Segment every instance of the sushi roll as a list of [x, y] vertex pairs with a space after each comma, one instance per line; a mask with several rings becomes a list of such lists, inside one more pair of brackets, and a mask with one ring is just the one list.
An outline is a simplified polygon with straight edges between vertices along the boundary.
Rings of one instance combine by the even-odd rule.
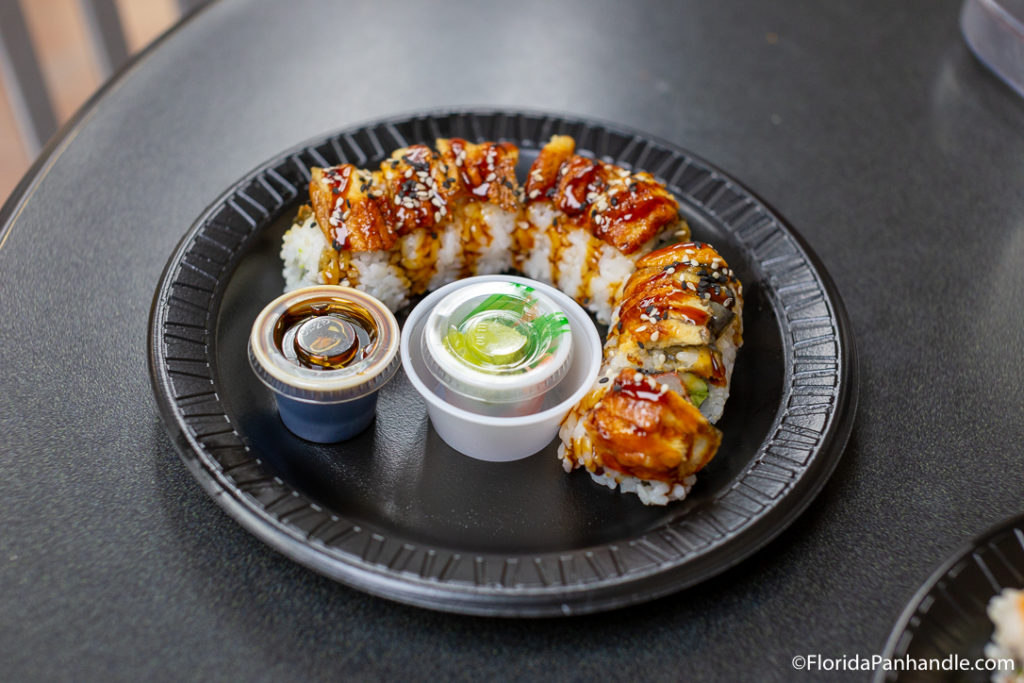
[[727, 397], [735, 354], [742, 341], [742, 286], [720, 255], [707, 244], [690, 242], [663, 247], [638, 259], [613, 312], [599, 379], [581, 402], [570, 411], [560, 427], [559, 457], [566, 472], [582, 466], [597, 483], [636, 494], [645, 505], [663, 505], [686, 496], [695, 481], [695, 474], [714, 457], [722, 436], [712, 423], [720, 417]]
[[1006, 588], [989, 602], [987, 612], [995, 627], [991, 642], [985, 647], [985, 653], [988, 658], [994, 660], [1014, 660], [1013, 670], [996, 670], [991, 679], [995, 683], [1024, 683], [1024, 591]]
[[459, 139], [438, 139], [435, 150], [420, 144], [397, 150], [374, 172], [348, 164], [311, 170], [310, 205], [302, 207], [283, 239], [281, 252], [286, 291], [312, 284], [341, 284], [360, 288], [377, 297], [393, 310], [403, 307], [414, 296], [464, 276], [503, 272], [511, 265], [511, 235], [521, 208], [520, 191], [514, 173], [519, 149], [508, 143], [472, 143]]
[[636, 367], [647, 373], [676, 373], [686, 387], [691, 400], [713, 424], [721, 417], [728, 395], [736, 353], [742, 342], [742, 286], [729, 266], [713, 247], [701, 242], [686, 242], [667, 246], [638, 259], [637, 268], [626, 285], [613, 315], [605, 350], [607, 361], [617, 367]]
[[397, 150], [373, 172], [347, 164], [311, 170], [310, 205], [300, 208], [293, 226], [284, 236], [281, 253], [287, 290], [310, 284], [341, 284], [361, 288], [396, 311], [416, 296], [460, 278], [515, 269], [535, 279], [551, 283], [587, 307], [601, 323], [610, 323], [600, 376], [589, 392], [561, 423], [559, 456], [567, 472], [582, 466], [600, 484], [637, 494], [643, 503], [661, 505], [687, 496], [697, 473], [714, 457], [722, 437], [715, 424], [724, 410], [736, 353], [742, 342], [742, 286], [722, 257], [711, 246], [689, 240], [689, 228], [679, 215], [676, 199], [654, 177], [576, 154], [572, 137], [555, 136], [540, 152], [521, 191], [514, 175], [519, 151], [512, 143], [470, 143], [461, 139], [437, 139], [435, 149], [419, 144]]
[[530, 169], [524, 188], [525, 197], [524, 216], [514, 234], [516, 268], [532, 278], [553, 284], [590, 310], [600, 323], [608, 323], [620, 288], [633, 271], [636, 259], [651, 251], [660, 241], [689, 240], [689, 228], [679, 215], [677, 202], [664, 186], [647, 173], [635, 173], [615, 165], [575, 154], [575, 141], [570, 136], [554, 136], [542, 149]]
[[570, 412], [560, 427], [559, 457], [567, 473], [582, 466], [596, 482], [613, 489], [617, 487], [624, 493], [635, 493], [644, 505], [662, 505], [685, 498], [696, 480], [695, 474], [712, 459], [721, 441], [721, 434], [694, 406], [685, 388], [674, 374], [650, 375], [628, 367], [618, 370], [610, 366], [604, 368], [597, 385]]

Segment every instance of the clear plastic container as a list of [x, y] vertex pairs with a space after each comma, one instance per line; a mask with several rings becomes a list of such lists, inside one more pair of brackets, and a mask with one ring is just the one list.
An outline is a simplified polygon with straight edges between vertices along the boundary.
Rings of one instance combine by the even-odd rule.
[[1024, 0], [966, 0], [962, 8], [960, 21], [963, 34], [968, 45], [977, 57], [1019, 94], [1024, 95]]
[[[403, 325], [401, 349], [402, 366], [410, 382], [426, 402], [428, 414], [436, 432], [451, 448], [476, 459], [497, 462], [525, 458], [543, 449], [557, 434], [561, 420], [596, 382], [602, 358], [600, 337], [589, 315], [571, 298], [552, 287], [534, 281], [512, 276], [478, 276], [450, 284], [431, 293], [413, 309]], [[532, 287], [551, 300], [566, 317], [571, 330], [571, 352], [563, 375], [557, 385], [558, 392], [548, 391], [539, 395], [543, 400], [526, 414], [495, 416], [462, 407], [457, 396], [428, 369], [424, 341], [427, 322], [436, 305], [451, 293], [480, 282], [514, 282]]]
[[553, 300], [535, 287], [505, 279], [494, 281], [463, 280], [433, 307], [428, 315], [422, 339], [423, 357], [429, 371], [444, 386], [447, 400], [465, 409], [493, 416], [513, 416], [537, 412], [547, 393], [558, 392], [560, 383], [568, 369], [572, 351], [572, 333], [568, 318]]

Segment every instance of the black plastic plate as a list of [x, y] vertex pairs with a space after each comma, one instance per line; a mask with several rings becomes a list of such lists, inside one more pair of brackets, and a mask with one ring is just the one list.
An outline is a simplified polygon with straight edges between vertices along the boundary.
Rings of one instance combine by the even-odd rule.
[[[154, 300], [149, 337], [152, 381], [161, 412], [183, 460], [205, 489], [244, 527], [292, 559], [358, 589], [411, 604], [455, 612], [510, 616], [537, 616], [594, 612], [648, 600], [699, 582], [736, 563], [772, 539], [805, 508], [833, 471], [848, 438], [855, 407], [855, 359], [848, 323], [835, 289], [804, 242], [768, 207], [724, 173], [680, 148], [612, 125], [538, 113], [463, 111], [410, 115], [351, 128], [292, 149], [251, 172], [222, 195], [193, 225], [168, 263]], [[296, 439], [278, 420], [272, 397], [248, 368], [245, 351], [250, 325], [263, 306], [282, 291], [280, 241], [297, 207], [307, 199], [309, 167], [349, 162], [373, 168], [394, 148], [442, 137], [510, 141], [520, 145], [523, 171], [551, 134], [573, 134], [581, 152], [654, 174], [678, 197], [695, 239], [715, 244], [745, 285], [745, 342], [736, 364], [731, 397], [719, 425], [725, 436], [720, 450], [686, 500], [659, 509], [594, 484], [583, 471], [565, 475], [556, 457], [557, 442], [527, 460], [498, 464], [475, 461], [447, 448], [430, 426], [423, 403], [401, 372], [382, 392], [375, 425], [352, 441], [325, 447]]]
[[[1005, 588], [1024, 589], [1024, 514], [1005, 521], [990, 529], [959, 550], [934, 573], [909, 602], [888, 639], [883, 658], [889, 660], [937, 660], [944, 663], [952, 656], [969, 660], [971, 666], [984, 657], [984, 647], [991, 639], [995, 627], [987, 615], [987, 607], [990, 600]], [[923, 671], [886, 671], [878, 669], [873, 681], [931, 681], [940, 673]], [[989, 682], [993, 674], [980, 668], [975, 671], [954, 671], [943, 675], [962, 681]]]

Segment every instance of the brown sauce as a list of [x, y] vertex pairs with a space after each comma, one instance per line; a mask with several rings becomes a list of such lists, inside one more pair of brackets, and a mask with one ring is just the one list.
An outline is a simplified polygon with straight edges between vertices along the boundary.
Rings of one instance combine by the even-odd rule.
[[591, 282], [594, 276], [598, 271], [598, 264], [601, 256], [600, 243], [595, 239], [592, 238], [587, 240], [586, 253], [583, 263], [580, 285], [575, 297], [577, 301], [589, 301], [591, 289]]
[[[666, 394], [657, 389], [652, 389], [647, 382], [630, 382], [619, 385], [618, 391], [622, 396], [636, 400], [646, 401], [647, 402], [668, 405], [668, 400]], [[634, 426], [634, 431], [637, 431]]]
[[379, 331], [369, 311], [359, 304], [337, 297], [324, 296], [301, 302], [288, 308], [274, 324], [274, 342], [283, 355], [295, 364], [307, 368], [321, 370], [331, 370], [347, 367], [370, 355], [378, 339]]
[[550, 282], [557, 284], [560, 273], [558, 265], [563, 251], [565, 247], [563, 234], [556, 218], [546, 232], [549, 238], [550, 244], [549, 258], [551, 269], [551, 275]]

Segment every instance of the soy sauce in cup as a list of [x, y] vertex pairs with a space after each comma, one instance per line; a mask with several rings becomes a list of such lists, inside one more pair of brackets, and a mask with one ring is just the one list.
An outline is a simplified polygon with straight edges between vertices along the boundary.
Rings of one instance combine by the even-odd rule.
[[284, 294], [267, 305], [254, 322], [248, 348], [250, 363], [258, 378], [274, 392], [279, 414], [286, 427], [298, 436], [310, 441], [328, 443], [351, 438], [365, 429], [374, 418], [378, 391], [393, 377], [398, 368], [399, 327], [393, 315], [380, 301], [362, 291], [340, 286], [325, 285], [305, 288]]

